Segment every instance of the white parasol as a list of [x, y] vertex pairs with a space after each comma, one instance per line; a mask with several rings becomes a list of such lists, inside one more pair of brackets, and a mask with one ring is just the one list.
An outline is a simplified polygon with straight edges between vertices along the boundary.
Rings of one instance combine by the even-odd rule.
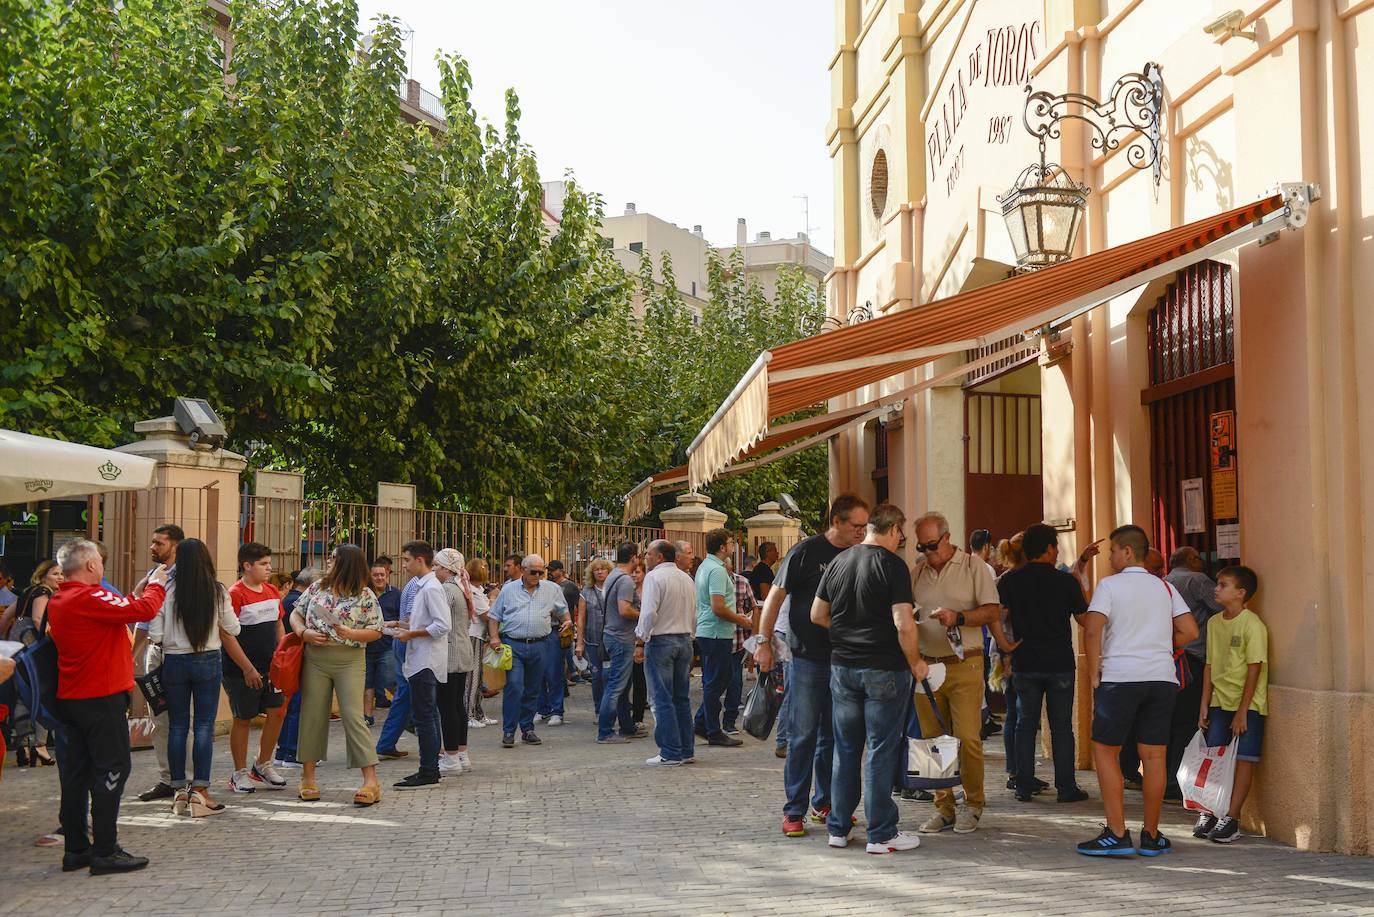
[[147, 489], [152, 486], [156, 464], [155, 460], [111, 450], [0, 429], [0, 506], [119, 490]]

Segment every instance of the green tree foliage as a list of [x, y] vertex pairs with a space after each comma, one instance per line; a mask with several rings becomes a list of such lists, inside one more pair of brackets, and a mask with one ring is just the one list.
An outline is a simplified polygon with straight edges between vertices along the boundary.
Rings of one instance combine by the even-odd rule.
[[[628, 277], [597, 235], [602, 204], [571, 183], [560, 224], [549, 232], [535, 158], [519, 136], [519, 101], [509, 92], [503, 125], [481, 123], [470, 102], [471, 74], [460, 56], [439, 61], [447, 128], [440, 134], [402, 119], [396, 95], [406, 70], [395, 21], [380, 19], [362, 48], [356, 4], [347, 0], [234, 0], [232, 57], [228, 67], [205, 6], [176, 0], [73, 0], [63, 4], [0, 0], [0, 318], [10, 346], [0, 367], [0, 426], [101, 445], [129, 441], [133, 422], [166, 412], [173, 395], [204, 396], [220, 411], [231, 433], [231, 448], [252, 452], [253, 464], [303, 469], [313, 493], [367, 499], [376, 480], [413, 481], [426, 505], [494, 510], [513, 496], [522, 514], [620, 513], [619, 497], [648, 473], [685, 461], [685, 446], [762, 348], [793, 338], [821, 301], [799, 274], [786, 274], [771, 302], [747, 281], [738, 261], [711, 264], [711, 306], [697, 323], [675, 294], [669, 262]], [[811, 501], [826, 494], [823, 448], [715, 486], [716, 504], [739, 520], [781, 489]]]

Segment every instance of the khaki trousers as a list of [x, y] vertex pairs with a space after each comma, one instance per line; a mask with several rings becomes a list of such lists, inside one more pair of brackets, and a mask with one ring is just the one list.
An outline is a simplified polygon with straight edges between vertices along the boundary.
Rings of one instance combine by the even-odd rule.
[[375, 765], [378, 761], [371, 734], [363, 718], [363, 703], [365, 680], [365, 649], [330, 643], [324, 646], [305, 645], [302, 665], [300, 714], [297, 759], [302, 761], [327, 760], [328, 740], [332, 697], [337, 696], [340, 716], [345, 735], [348, 765], [351, 769]]
[[[934, 693], [941, 717], [954, 736], [960, 740], [960, 770], [967, 807], [981, 815], [985, 806], [984, 773], [984, 753], [981, 735], [981, 713], [983, 694], [983, 656], [977, 655], [946, 665], [946, 679]], [[932, 737], [940, 734], [940, 728], [928, 699], [918, 685], [916, 706], [923, 736]], [[935, 808], [947, 818], [953, 818], [955, 811], [954, 793], [952, 789], [935, 790]]]

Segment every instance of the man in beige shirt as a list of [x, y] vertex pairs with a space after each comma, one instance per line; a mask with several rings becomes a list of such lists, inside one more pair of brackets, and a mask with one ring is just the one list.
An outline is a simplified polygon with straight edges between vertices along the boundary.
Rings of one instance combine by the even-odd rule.
[[[984, 754], [980, 732], [983, 691], [982, 627], [999, 618], [1000, 604], [993, 572], [988, 563], [953, 546], [946, 517], [934, 511], [917, 518], [915, 526], [917, 556], [912, 575], [921, 654], [927, 663], [944, 663], [947, 675], [934, 695], [945, 724], [960, 741], [960, 769], [966, 801], [956, 814], [953, 789], [940, 789], [935, 794], [936, 813], [918, 829], [923, 833], [937, 833], [950, 827], [959, 834], [975, 831], [985, 805], [984, 778]], [[940, 726], [929, 702], [916, 703], [923, 736], [939, 735]]]

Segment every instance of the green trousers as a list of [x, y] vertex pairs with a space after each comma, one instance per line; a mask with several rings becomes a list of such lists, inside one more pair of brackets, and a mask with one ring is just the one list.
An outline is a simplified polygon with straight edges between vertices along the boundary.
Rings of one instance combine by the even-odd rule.
[[364, 648], [330, 644], [323, 646], [305, 645], [301, 679], [301, 700], [297, 758], [302, 761], [327, 760], [328, 740], [332, 696], [337, 695], [341, 722], [344, 728], [349, 768], [360, 768], [378, 764], [371, 734], [363, 718], [363, 706], [365, 671], [365, 652]]

